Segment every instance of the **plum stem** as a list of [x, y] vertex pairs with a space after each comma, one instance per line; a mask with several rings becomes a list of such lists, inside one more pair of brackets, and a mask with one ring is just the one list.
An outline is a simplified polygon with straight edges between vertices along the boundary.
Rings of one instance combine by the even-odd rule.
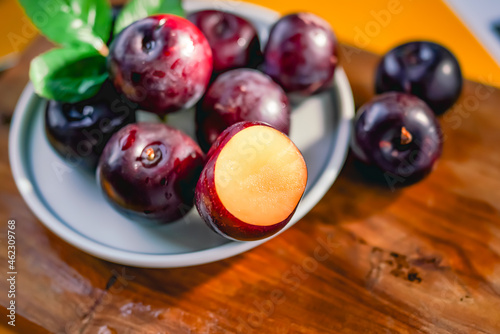
[[401, 129], [401, 137], [400, 141], [401, 145], [406, 145], [412, 142], [412, 134], [403, 126]]
[[149, 161], [153, 161], [155, 158], [155, 153], [153, 148], [149, 148], [146, 150], [147, 158]]

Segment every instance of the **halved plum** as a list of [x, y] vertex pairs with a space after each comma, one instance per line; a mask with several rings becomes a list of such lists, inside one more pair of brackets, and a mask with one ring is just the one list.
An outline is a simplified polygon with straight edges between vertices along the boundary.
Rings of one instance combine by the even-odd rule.
[[263, 239], [277, 233], [290, 221], [303, 194], [307, 183], [307, 166], [301, 153], [291, 140], [283, 133], [262, 122], [240, 122], [231, 126], [221, 134], [208, 153], [208, 161], [202, 172], [195, 191], [195, 203], [198, 211], [209, 227], [219, 234], [229, 239], [244, 241]]

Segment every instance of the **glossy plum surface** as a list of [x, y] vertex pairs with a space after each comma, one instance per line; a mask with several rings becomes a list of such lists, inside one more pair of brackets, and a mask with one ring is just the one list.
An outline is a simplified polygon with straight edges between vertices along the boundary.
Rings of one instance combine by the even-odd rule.
[[110, 53], [108, 57], [108, 69], [112, 80], [118, 91], [126, 95], [130, 100], [139, 104], [140, 108], [162, 115], [193, 106], [205, 92], [212, 73], [212, 53], [208, 42], [199, 29], [187, 20], [173, 15], [155, 15], [135, 22], [126, 28], [115, 38], [110, 47]]
[[382, 59], [377, 69], [376, 80], [376, 92], [381, 93], [389, 91], [405, 92], [417, 96], [428, 104], [431, 109], [437, 114], [442, 114], [456, 102], [461, 93], [463, 80], [459, 63], [453, 54], [443, 46], [429, 42], [411, 42], [397, 47], [388, 52]]
[[188, 136], [182, 132], [167, 125], [158, 123], [140, 123], [128, 125], [113, 136], [106, 146], [99, 162], [97, 173], [99, 183], [105, 196], [114, 207], [124, 214], [134, 219], [148, 222], [165, 223], [174, 221], [184, 216], [193, 207], [194, 190], [205, 161], [203, 153], [197, 144]]
[[212, 49], [214, 70], [217, 75], [227, 70], [246, 67], [256, 68], [263, 60], [259, 38], [256, 30], [252, 24], [246, 20], [236, 15], [215, 10], [206, 10], [193, 13], [186, 18], [198, 27], [206, 37]]
[[196, 130], [198, 141], [204, 150], [208, 151], [211, 145], [224, 130], [235, 123], [243, 121], [258, 121], [265, 122], [287, 135], [290, 128], [290, 116], [291, 108], [285, 92], [267, 76], [255, 70], [247, 69], [237, 69], [225, 73], [219, 76], [209, 89], [201, 103], [197, 108], [196, 115]]
[[441, 154], [442, 148], [442, 134], [440, 126], [432, 111], [423, 101], [414, 96], [396, 92], [391, 92], [377, 96], [360, 108], [356, 118], [352, 148], [355, 155], [366, 164], [375, 166], [382, 172], [383, 176], [390, 186], [410, 184], [419, 180], [430, 173]]
[[54, 149], [71, 164], [92, 170], [96, 167], [99, 158], [107, 142], [116, 131], [128, 124], [135, 122], [135, 113], [136, 105], [117, 93], [110, 82], [105, 82], [96, 96], [78, 103], [72, 104], [49, 100], [46, 105], [45, 116], [45, 129], [48, 140]]
[[338, 60], [337, 55], [337, 40], [330, 26], [326, 21], [311, 13], [299, 13], [282, 17], [273, 27], [264, 54], [264, 71], [283, 87], [287, 93], [296, 93], [307, 96], [331, 84]]

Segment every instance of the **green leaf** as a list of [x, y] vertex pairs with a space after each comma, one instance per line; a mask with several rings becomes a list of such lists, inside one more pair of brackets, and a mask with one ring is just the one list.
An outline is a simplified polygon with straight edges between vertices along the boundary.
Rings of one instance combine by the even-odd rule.
[[110, 35], [112, 22], [112, 18], [111, 7], [108, 0], [67, 0], [72, 8], [74, 13], [90, 26], [91, 26], [96, 35], [105, 41], [107, 41]]
[[107, 52], [105, 41], [108, 39], [111, 27], [111, 11], [109, 3], [105, 0], [19, 0], [27, 15], [38, 29], [49, 39], [58, 44], [65, 46], [74, 46], [89, 45], [104, 54]]
[[43, 54], [32, 60], [30, 68], [30, 78], [37, 94], [48, 99], [53, 99], [58, 101], [75, 103], [93, 96], [98, 92], [102, 84], [108, 76], [106, 69], [106, 58], [97, 53], [94, 49], [87, 47], [82, 48], [60, 49], [51, 50]]
[[182, 5], [182, 0], [132, 0], [126, 5], [120, 13], [116, 21], [114, 29], [114, 37], [123, 29], [132, 23], [143, 18], [153, 15], [160, 14], [172, 14], [184, 17], [185, 15]]

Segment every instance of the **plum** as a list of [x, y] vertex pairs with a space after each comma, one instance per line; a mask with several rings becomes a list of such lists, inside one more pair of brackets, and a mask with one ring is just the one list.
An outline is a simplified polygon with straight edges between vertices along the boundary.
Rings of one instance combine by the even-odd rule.
[[338, 60], [337, 53], [338, 45], [334, 33], [328, 23], [314, 14], [308, 13], [299, 13], [286, 16], [280, 19], [272, 28], [267, 45], [264, 52], [264, 72], [270, 76], [283, 87], [287, 93], [297, 93], [298, 95], [309, 96], [330, 85], [332, 81]]
[[204, 154], [194, 140], [179, 130], [162, 123], [139, 123], [129, 125], [123, 128], [112, 137], [106, 146], [99, 162], [97, 173], [98, 182], [107, 200], [120, 212], [127, 216], [139, 221], [163, 224], [174, 221], [184, 216], [193, 207], [194, 190], [205, 161]]
[[433, 113], [425, 102], [412, 95], [396, 92], [389, 92], [376, 97], [361, 107], [357, 114], [352, 145], [353, 152], [358, 159], [369, 165], [376, 167], [391, 187], [397, 185], [401, 186], [413, 183], [421, 179], [431, 172], [440, 156], [442, 149], [442, 134], [440, 126]]
[[446, 48], [438, 44], [422, 41], [424, 42], [412, 42], [401, 45], [388, 52], [382, 59], [377, 69], [376, 78], [376, 92], [381, 93], [391, 91], [405, 92], [417, 96], [428, 104], [431, 109], [437, 114], [442, 114], [456, 102], [461, 93], [463, 80], [459, 63], [453, 54]]
[[198, 212], [210, 228], [220, 235], [232, 240], [248, 241], [266, 238], [280, 231], [290, 221], [305, 190], [307, 179], [307, 167], [302, 155], [290, 139], [283, 133], [262, 122], [246, 122], [235, 123], [222, 133], [209, 151], [206, 164], [197, 183], [195, 194], [195, 201]]
[[212, 53], [208, 42], [199, 29], [187, 20], [178, 16], [165, 14], [148, 17], [133, 23], [120, 32], [111, 44], [107, 64], [110, 76], [117, 90], [126, 95], [130, 100], [139, 104], [140, 108], [163, 116], [168, 113], [191, 107], [202, 97], [208, 85], [212, 72]]
[[216, 75], [228, 70], [245, 67], [256, 68], [262, 61], [262, 53], [259, 38], [256, 30], [252, 24], [246, 20], [236, 15], [230, 13], [213, 10], [204, 10], [192, 14], [187, 17], [190, 21], [198, 27], [206, 37], [212, 49], [214, 71]]
[[204, 151], [208, 151], [211, 145], [226, 128], [240, 121], [259, 121], [267, 123], [283, 133], [288, 134], [290, 127], [290, 114], [291, 110], [288, 98], [283, 90], [265, 74], [251, 69], [237, 69], [225, 73], [219, 76], [209, 89], [196, 111], [196, 131], [198, 142]]
[[135, 122], [135, 115], [136, 105], [117, 93], [110, 82], [105, 82], [98, 93], [91, 98], [74, 104], [51, 100], [47, 102], [45, 113], [45, 132], [52, 147], [64, 158], [72, 164], [88, 170], [94, 170], [97, 165], [98, 160], [107, 142], [114, 133], [126, 125]]

